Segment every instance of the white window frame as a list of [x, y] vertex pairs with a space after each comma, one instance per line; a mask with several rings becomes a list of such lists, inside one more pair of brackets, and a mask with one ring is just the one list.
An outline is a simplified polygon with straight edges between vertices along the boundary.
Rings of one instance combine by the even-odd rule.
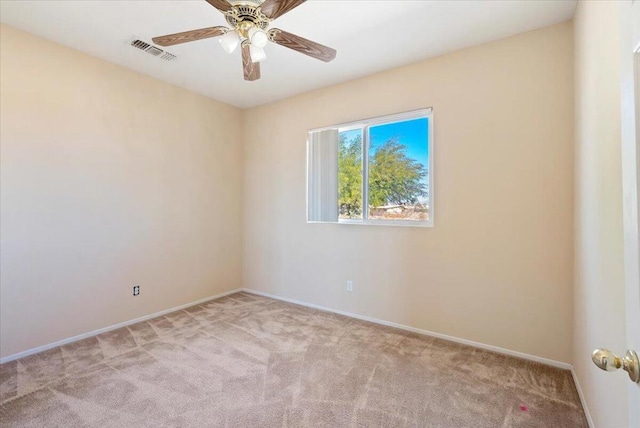
[[[362, 129], [363, 150], [362, 161], [362, 200], [363, 204], [362, 219], [340, 219], [336, 222], [332, 221], [306, 221], [310, 223], [322, 223], [377, 226], [430, 227], [434, 226], [434, 158], [434, 132], [433, 107], [421, 109], [334, 125], [309, 130], [309, 142], [312, 133], [337, 128], [340, 132], [355, 129]], [[369, 127], [395, 123], [422, 118], [428, 119], [428, 171], [429, 207], [429, 219], [425, 221], [411, 220], [387, 220], [369, 219], [368, 163], [369, 157]], [[309, 165], [310, 159], [309, 144], [307, 144], [307, 180], [309, 180]], [[307, 192], [307, 209], [309, 204], [309, 196]]]

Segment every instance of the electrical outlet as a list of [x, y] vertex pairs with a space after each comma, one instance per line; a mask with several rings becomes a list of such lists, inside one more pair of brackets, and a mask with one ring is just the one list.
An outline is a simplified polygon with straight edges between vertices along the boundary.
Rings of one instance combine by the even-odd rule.
[[351, 280], [347, 280], [346, 285], [346, 289], [348, 292], [352, 292], [353, 290], [353, 281]]
[[138, 296], [140, 293], [140, 287], [138, 286], [134, 286], [133, 289], [133, 296]]

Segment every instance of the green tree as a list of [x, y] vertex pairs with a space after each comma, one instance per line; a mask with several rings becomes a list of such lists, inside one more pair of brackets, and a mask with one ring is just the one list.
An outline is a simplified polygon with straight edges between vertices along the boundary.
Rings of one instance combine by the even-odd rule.
[[419, 196], [426, 196], [426, 185], [423, 180], [428, 176], [425, 166], [406, 155], [406, 146], [401, 145], [397, 139], [392, 139], [377, 148], [371, 147], [369, 163], [369, 205], [375, 207], [390, 204], [402, 205], [409, 204], [417, 204]]
[[348, 140], [341, 134], [339, 144], [338, 172], [339, 178], [339, 214], [350, 218], [362, 215], [362, 139], [360, 135]]

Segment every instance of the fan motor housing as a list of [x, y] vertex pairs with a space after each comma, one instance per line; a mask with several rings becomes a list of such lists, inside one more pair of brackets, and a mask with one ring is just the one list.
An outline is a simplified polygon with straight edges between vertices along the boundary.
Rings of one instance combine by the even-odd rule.
[[227, 21], [232, 28], [238, 28], [242, 22], [247, 22], [255, 26], [264, 30], [269, 26], [270, 20], [259, 9], [259, 5], [263, 1], [257, 0], [253, 6], [254, 2], [248, 2], [244, 1], [238, 2], [234, 2], [233, 6], [229, 11], [225, 12], [225, 17]]

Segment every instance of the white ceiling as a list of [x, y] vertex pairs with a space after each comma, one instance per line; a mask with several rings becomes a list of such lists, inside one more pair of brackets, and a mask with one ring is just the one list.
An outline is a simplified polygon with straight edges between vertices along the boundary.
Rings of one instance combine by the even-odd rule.
[[254, 82], [243, 81], [240, 53], [226, 54], [214, 38], [169, 47], [165, 49], [179, 57], [168, 63], [128, 45], [133, 38], [139, 38], [150, 43], [152, 37], [199, 28], [227, 24], [222, 14], [203, 0], [124, 1], [120, 0], [52, 0], [4, 1], [0, 2], [0, 21], [59, 43], [235, 106], [243, 108], [259, 105], [311, 90], [397, 67], [458, 49], [483, 43], [567, 20], [573, 16], [577, 0], [457, 0], [439, 1], [411, 0], [311, 0], [272, 22], [271, 27], [277, 27], [334, 48], [339, 52], [332, 63], [325, 63], [274, 44], [267, 46], [268, 59], [261, 64], [262, 79]]

